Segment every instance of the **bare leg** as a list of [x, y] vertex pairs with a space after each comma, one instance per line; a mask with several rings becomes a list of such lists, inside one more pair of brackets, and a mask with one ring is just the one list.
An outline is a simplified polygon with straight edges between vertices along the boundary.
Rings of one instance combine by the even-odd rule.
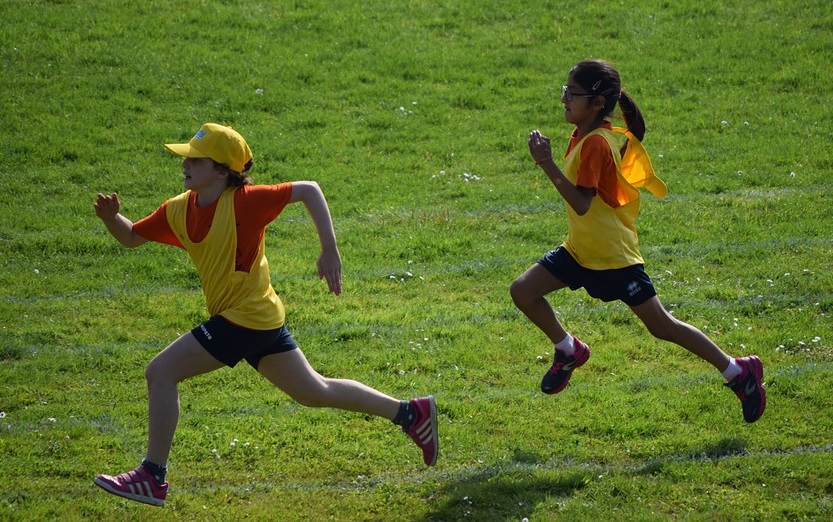
[[552, 275], [546, 268], [536, 263], [519, 276], [510, 286], [510, 293], [517, 307], [555, 344], [564, 339], [567, 333], [557, 318], [552, 307], [544, 296], [567, 286]]
[[148, 365], [145, 372], [148, 389], [149, 411], [149, 426], [147, 460], [165, 467], [169, 455], [179, 416], [179, 401], [177, 384], [185, 379], [221, 368], [223, 364], [208, 353], [190, 332], [180, 337], [156, 356]]
[[713, 365], [717, 370], [722, 372], [727, 369], [731, 361], [731, 357], [724, 352], [702, 332], [693, 326], [675, 318], [665, 310], [658, 297], [656, 295], [641, 305], [630, 307], [633, 311], [646, 326], [651, 334], [660, 339], [672, 342], [684, 348]]
[[323, 377], [313, 369], [300, 349], [296, 349], [288, 352], [269, 355], [260, 360], [257, 371], [300, 404], [311, 407], [330, 407], [369, 414], [393, 420], [400, 408], [400, 401], [354, 380], [336, 379]]

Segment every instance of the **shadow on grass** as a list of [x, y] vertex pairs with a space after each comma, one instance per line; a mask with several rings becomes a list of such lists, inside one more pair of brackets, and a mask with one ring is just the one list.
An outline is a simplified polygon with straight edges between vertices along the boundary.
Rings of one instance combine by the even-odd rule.
[[556, 497], [569, 497], [574, 491], [582, 489], [590, 483], [590, 472], [578, 472], [562, 473], [545, 467], [531, 466], [527, 455], [516, 452], [513, 464], [490, 467], [486, 469], [474, 470], [459, 479], [450, 481], [446, 486], [435, 493], [434, 498], [438, 506], [419, 520], [421, 522], [438, 522], [468, 520], [486, 521], [495, 520], [520, 520], [534, 511], [536, 505], [549, 498]]
[[[534, 512], [537, 505], [553, 498], [557, 505], [559, 496], [565, 501], [573, 494], [589, 485], [598, 470], [592, 467], [564, 472], [562, 468], [554, 468], [549, 465], [543, 465], [538, 455], [516, 449], [511, 463], [481, 469], [471, 468], [463, 472], [460, 478], [450, 480], [443, 488], [435, 492], [432, 500], [435, 505], [433, 510], [418, 520], [422, 522], [439, 522], [465, 520], [489, 521], [494, 520], [520, 520]], [[742, 438], [729, 437], [717, 441], [695, 452], [647, 461], [633, 468], [627, 466], [618, 471], [638, 475], [652, 475], [662, 473], [667, 465], [681, 461], [718, 460], [746, 453], [747, 442]]]
[[745, 439], [733, 437], [727, 437], [705, 447], [700, 451], [691, 453], [647, 461], [645, 464], [635, 469], [633, 474], [640, 475], [653, 475], [661, 473], [668, 464], [676, 462], [704, 460], [703, 461], [719, 460], [721, 459], [745, 454], [747, 443]]

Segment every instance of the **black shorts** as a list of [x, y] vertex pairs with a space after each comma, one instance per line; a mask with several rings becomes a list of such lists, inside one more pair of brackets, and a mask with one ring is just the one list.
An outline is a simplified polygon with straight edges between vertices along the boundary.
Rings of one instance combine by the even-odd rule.
[[243, 358], [256, 370], [260, 360], [264, 357], [271, 354], [287, 352], [299, 348], [285, 325], [277, 329], [269, 330], [254, 330], [235, 325], [220, 315], [216, 315], [190, 331], [202, 346], [216, 359], [228, 366], [233, 367]]
[[618, 269], [596, 270], [589, 269], [580, 265], [565, 248], [559, 247], [543, 256], [538, 262], [554, 276], [574, 290], [583, 287], [590, 296], [606, 302], [620, 300], [630, 306], [637, 306], [657, 295], [653, 285], [642, 264], [634, 265]]

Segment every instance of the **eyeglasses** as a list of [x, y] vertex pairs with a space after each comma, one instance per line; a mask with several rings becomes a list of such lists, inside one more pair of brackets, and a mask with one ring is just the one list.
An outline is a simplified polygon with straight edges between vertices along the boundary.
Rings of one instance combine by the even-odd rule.
[[562, 98], [566, 101], [570, 102], [576, 97], [594, 97], [599, 95], [597, 94], [577, 93], [570, 91], [566, 85], [562, 85]]

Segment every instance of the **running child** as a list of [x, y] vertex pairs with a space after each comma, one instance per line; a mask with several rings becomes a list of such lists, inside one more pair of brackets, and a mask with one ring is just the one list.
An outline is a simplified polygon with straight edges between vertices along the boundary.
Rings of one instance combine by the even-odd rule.
[[145, 460], [135, 469], [116, 476], [98, 475], [93, 482], [110, 493], [159, 507], [164, 504], [168, 489], [167, 464], [179, 415], [178, 382], [245, 360], [269, 381], [303, 406], [337, 408], [387, 418], [407, 433], [420, 448], [426, 465], [435, 465], [438, 449], [436, 406], [433, 396], [400, 401], [356, 381], [323, 377], [312, 368], [285, 325], [284, 306], [271, 285], [269, 266], [265, 257], [265, 227], [278, 217], [287, 204], [303, 203], [315, 224], [321, 247], [317, 263], [319, 278], [325, 279], [330, 291], [339, 296], [342, 289], [341, 260], [326, 199], [316, 181], [287, 182], [274, 185], [253, 185], [247, 174], [253, 163], [251, 150], [242, 136], [229, 127], [208, 123], [186, 144], [166, 144], [168, 150], [183, 157], [182, 169], [185, 192], [164, 202], [154, 213], [135, 223], [120, 214], [119, 196], [98, 194], [94, 210], [112, 236], [126, 247], [138, 247], [151, 240], [185, 249], [197, 267], [210, 318], [170, 344], [150, 361], [145, 370], [149, 403], [148, 445]]
[[[654, 337], [678, 344], [718, 369], [740, 400], [745, 421], [751, 423], [759, 419], [766, 407], [766, 393], [761, 384], [763, 369], [760, 359], [753, 355], [735, 358], [728, 355], [697, 328], [675, 318], [664, 308], [643, 265], [634, 224], [639, 209], [640, 187], [644, 187], [658, 197], [665, 196], [666, 186], [655, 174], [641, 142], [645, 133], [644, 119], [634, 100], [622, 89], [619, 74], [611, 64], [601, 60], [585, 60], [570, 69], [561, 97], [566, 121], [575, 126], [567, 146], [563, 172], [553, 161], [550, 140], [536, 129], [530, 133], [528, 144], [533, 160], [547, 175], [565, 202], [568, 216], [568, 235], [562, 245], [546, 254], [513, 282], [510, 291], [515, 304], [554, 344], [554, 362], [542, 379], [541, 388], [544, 393], [555, 394], [567, 387], [573, 371], [586, 363], [590, 356], [590, 346], [565, 331], [545, 296], [550, 293], [568, 287], [573, 290], [583, 287], [590, 296], [606, 302], [620, 300], [627, 304]], [[613, 128], [608, 118], [618, 104], [628, 129]]]

